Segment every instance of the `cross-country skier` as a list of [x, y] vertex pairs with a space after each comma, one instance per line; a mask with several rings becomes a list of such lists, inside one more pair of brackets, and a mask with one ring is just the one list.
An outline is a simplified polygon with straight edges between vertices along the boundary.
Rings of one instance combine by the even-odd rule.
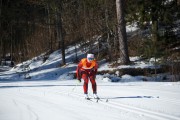
[[96, 77], [98, 66], [98, 65], [94, 57], [94, 54], [87, 54], [87, 58], [83, 58], [79, 63], [76, 70], [77, 79], [81, 82], [81, 77], [84, 81], [83, 87], [84, 91], [85, 99], [89, 99], [88, 92], [88, 85], [89, 79], [92, 85], [93, 95], [93, 96], [95, 99], [99, 99], [99, 97], [97, 95], [97, 87], [95, 79]]

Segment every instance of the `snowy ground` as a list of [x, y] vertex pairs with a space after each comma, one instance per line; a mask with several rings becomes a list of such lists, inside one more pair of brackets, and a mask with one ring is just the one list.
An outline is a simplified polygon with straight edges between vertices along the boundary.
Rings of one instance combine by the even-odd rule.
[[[20, 64], [8, 71], [4, 72], [0, 72], [0, 120], [180, 120], [180, 82], [157, 82], [153, 80], [146, 82], [142, 82], [142, 76], [138, 76], [134, 77], [129, 75], [125, 75], [120, 78], [109, 75], [97, 75], [98, 96], [102, 99], [97, 102], [93, 99], [90, 101], [85, 100], [83, 94], [83, 82], [79, 83], [74, 79], [72, 74], [75, 70], [77, 65], [72, 62], [75, 55], [73, 50], [71, 47], [68, 51], [68, 54], [66, 58], [67, 62], [67, 66], [60, 67], [58, 66], [61, 61], [61, 57], [59, 51], [52, 53], [44, 63], [42, 57], [38, 57]], [[145, 67], [153, 67], [151, 63], [146, 63], [142, 61], [138, 61], [137, 62], [138, 58], [131, 58], [131, 61], [137, 61], [134, 66], [119, 66], [119, 68], [130, 67], [140, 68]], [[100, 62], [99, 70], [110, 70], [115, 68], [109, 68], [109, 64], [104, 61]], [[92, 92], [91, 85], [89, 82], [89, 94], [92, 98]], [[119, 79], [119, 82], [111, 82], [113, 79]], [[84, 57], [79, 51], [79, 56]], [[32, 79], [23, 79], [30, 77]]]
[[[4, 82], [6, 81], [0, 83], [0, 120], [61, 120], [59, 119], [66, 120], [107, 120], [180, 120], [180, 83], [174, 83], [168, 82], [164, 83], [160, 82], [137, 82], [117, 83], [113, 83], [97, 80], [98, 88], [98, 93], [102, 100], [97, 103], [94, 99], [94, 102], [85, 100], [83, 96], [82, 84], [74, 80], [57, 80], [55, 81], [28, 81]], [[91, 88], [89, 85], [89, 94], [92, 95]], [[108, 98], [108, 102], [106, 101]]]

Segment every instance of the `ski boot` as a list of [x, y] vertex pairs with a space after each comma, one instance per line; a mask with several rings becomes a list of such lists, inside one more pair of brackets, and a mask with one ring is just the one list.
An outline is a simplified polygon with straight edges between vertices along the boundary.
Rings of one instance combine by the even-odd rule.
[[93, 94], [94, 99], [100, 99], [97, 94]]
[[90, 99], [88, 95], [89, 94], [84, 94], [85, 98], [85, 99], [90, 100]]

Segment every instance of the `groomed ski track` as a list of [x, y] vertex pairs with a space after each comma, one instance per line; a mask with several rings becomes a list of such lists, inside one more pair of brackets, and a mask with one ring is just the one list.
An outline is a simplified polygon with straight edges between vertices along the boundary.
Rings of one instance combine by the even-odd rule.
[[[7, 120], [51, 120], [49, 119], [56, 120], [60, 119], [67, 120], [85, 120], [83, 119], [92, 120], [95, 118], [98, 120], [102, 119], [105, 120], [133, 120], [180, 120], [180, 117], [177, 110], [180, 106], [180, 97], [178, 91], [174, 91], [170, 89], [166, 89], [165, 83], [154, 84], [154, 82], [150, 85], [138, 83], [124, 84], [113, 84], [109, 83], [103, 84], [99, 83], [98, 86], [99, 95], [101, 99], [97, 103], [96, 100], [89, 101], [84, 99], [83, 94], [82, 88], [82, 84], [76, 85], [75, 81], [69, 81], [67, 82], [53, 82], [53, 84], [44, 82], [12, 82], [5, 85], [0, 82], [0, 116], [5, 119], [5, 117], [1, 115], [7, 115]], [[175, 112], [169, 113], [168, 110], [173, 108], [165, 107], [165, 105], [176, 106], [174, 109]], [[89, 90], [91, 92], [91, 87], [89, 83]], [[89, 92], [90, 96], [93, 93]], [[108, 102], [105, 100], [108, 99]], [[148, 103], [147, 105], [144, 103]]]

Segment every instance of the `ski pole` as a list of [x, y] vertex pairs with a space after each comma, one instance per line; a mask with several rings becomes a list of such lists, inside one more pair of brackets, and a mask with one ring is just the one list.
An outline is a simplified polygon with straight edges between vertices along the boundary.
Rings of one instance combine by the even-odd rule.
[[69, 94], [73, 92], [80, 82], [81, 81], [77, 80], [78, 81], [75, 86], [74, 86]]

